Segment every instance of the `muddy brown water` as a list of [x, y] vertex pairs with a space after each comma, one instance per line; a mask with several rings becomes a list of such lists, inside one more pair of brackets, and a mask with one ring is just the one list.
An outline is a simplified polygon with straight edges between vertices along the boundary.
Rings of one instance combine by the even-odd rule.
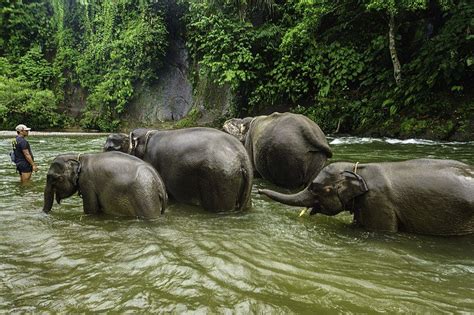
[[[474, 236], [442, 237], [368, 232], [352, 226], [349, 213], [327, 218], [321, 215], [298, 217], [298, 209], [273, 202], [256, 194], [258, 188], [274, 187], [263, 180], [256, 180], [253, 191], [253, 208], [245, 213], [211, 214], [194, 207], [171, 204], [163, 217], [153, 221], [83, 215], [81, 198], [75, 196], [55, 205], [50, 215], [41, 213], [46, 172], [56, 154], [100, 151], [107, 135], [41, 134], [33, 132], [29, 139], [40, 168], [29, 185], [21, 185], [7, 154], [10, 135], [1, 135], [0, 178], [0, 313], [79, 312], [130, 312], [208, 314], [307, 314], [346, 313], [474, 313]], [[452, 143], [412, 140], [353, 138], [329, 138], [335, 155], [332, 161], [392, 161], [423, 157], [456, 159], [474, 165], [474, 143]]]

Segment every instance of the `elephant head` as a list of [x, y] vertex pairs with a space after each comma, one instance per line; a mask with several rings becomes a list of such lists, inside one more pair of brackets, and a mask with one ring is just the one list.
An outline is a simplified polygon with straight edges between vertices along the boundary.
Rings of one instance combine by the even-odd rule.
[[129, 140], [130, 145], [128, 153], [137, 157], [143, 159], [144, 156], [147, 149], [148, 141], [155, 131], [150, 129], [143, 128], [139, 128], [134, 130], [130, 133]]
[[103, 148], [103, 151], [118, 151], [126, 153], [130, 150], [129, 149], [130, 143], [128, 135], [123, 133], [113, 133], [115, 134], [110, 134], [107, 138]]
[[255, 117], [247, 117], [242, 119], [238, 118], [233, 118], [226, 121], [223, 126], [223, 130], [239, 139], [242, 143], [244, 143], [246, 138], [247, 133], [250, 128], [250, 124], [254, 118]]
[[126, 153], [142, 158], [146, 150], [146, 146], [149, 138], [152, 134], [153, 130], [143, 128], [139, 128], [132, 131], [129, 135], [122, 133], [118, 133], [110, 134], [107, 138], [103, 148], [104, 151], [118, 151]]
[[368, 191], [368, 187], [364, 179], [358, 174], [354, 172], [345, 170], [333, 165], [326, 166], [315, 179], [303, 190], [295, 194], [284, 194], [269, 190], [264, 189], [257, 192], [267, 196], [276, 201], [293, 206], [302, 206], [311, 208], [310, 214], [320, 213], [331, 216], [335, 215], [343, 211], [348, 210], [352, 211], [353, 205], [351, 201]]
[[51, 211], [54, 199], [54, 195], [56, 195], [56, 200], [59, 205], [61, 200], [69, 197], [78, 191], [78, 181], [80, 170], [80, 163], [76, 156], [72, 155], [60, 155], [54, 159], [48, 171], [46, 184], [44, 192], [44, 204], [43, 211], [47, 213]]

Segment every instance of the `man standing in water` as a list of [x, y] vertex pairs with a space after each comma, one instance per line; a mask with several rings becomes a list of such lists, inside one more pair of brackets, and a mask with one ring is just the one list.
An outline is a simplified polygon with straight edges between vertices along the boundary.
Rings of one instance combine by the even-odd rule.
[[36, 164], [35, 165], [33, 154], [32, 154], [29, 142], [25, 139], [28, 135], [31, 128], [28, 128], [25, 124], [20, 124], [15, 128], [17, 133], [15, 146], [14, 150], [15, 156], [15, 161], [16, 167], [20, 175], [21, 182], [23, 183], [29, 181], [31, 177], [33, 171], [37, 172], [38, 168]]

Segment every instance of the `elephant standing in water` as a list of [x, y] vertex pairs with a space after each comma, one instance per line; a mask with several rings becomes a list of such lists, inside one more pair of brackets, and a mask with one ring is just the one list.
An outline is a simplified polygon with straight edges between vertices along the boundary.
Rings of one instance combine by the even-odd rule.
[[340, 162], [327, 165], [308, 187], [300, 192], [292, 195], [281, 194], [270, 190], [261, 190], [260, 193], [282, 203], [295, 206], [312, 207], [311, 214], [320, 213], [332, 216], [346, 210], [354, 214], [354, 221], [369, 230], [387, 231], [391, 232], [402, 231], [433, 235], [460, 235], [474, 233], [474, 168], [461, 162], [449, 160], [418, 159], [401, 162], [394, 162], [359, 164]]
[[57, 156], [53, 161], [48, 171], [46, 187], [44, 193], [44, 206], [43, 211], [47, 213], [51, 211], [55, 194], [57, 203], [77, 192], [82, 196], [84, 212], [90, 214], [104, 213], [123, 216], [136, 216], [144, 218], [155, 218], [164, 212], [167, 202], [167, 195], [163, 182], [156, 170], [150, 165], [135, 157], [119, 152], [108, 152], [106, 153], [84, 154], [77, 155], [73, 154], [65, 154]]
[[251, 203], [251, 191], [253, 179], [253, 174], [250, 160], [242, 144], [234, 137], [216, 129], [197, 127], [175, 130], [160, 130], [138, 129], [133, 130], [129, 136], [122, 134], [113, 134], [108, 137], [104, 147], [104, 151], [117, 150], [123, 151], [127, 148], [127, 152], [138, 157], [151, 164], [157, 169], [165, 183], [169, 196], [180, 202], [201, 206], [207, 210], [215, 212], [241, 210], [249, 207]]
[[291, 189], [300, 188], [306, 185], [320, 172], [328, 158], [332, 157], [332, 152], [328, 144], [324, 133], [315, 122], [302, 115], [290, 113], [280, 113], [276, 112], [268, 116], [249, 117], [242, 119], [235, 118], [224, 122], [223, 130], [235, 136], [243, 142], [252, 162], [255, 175], [259, 174], [263, 178], [279, 186]]

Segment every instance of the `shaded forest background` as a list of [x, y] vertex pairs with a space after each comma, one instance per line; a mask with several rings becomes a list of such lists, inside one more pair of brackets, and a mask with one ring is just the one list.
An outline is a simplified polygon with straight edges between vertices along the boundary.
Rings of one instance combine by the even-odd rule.
[[[185, 74], [191, 84], [194, 96], [204, 93], [200, 88], [202, 82], [210, 82], [207, 93], [215, 86], [229, 92], [225, 110], [205, 123], [219, 127], [225, 118], [251, 116], [278, 110], [302, 113], [314, 120], [328, 133], [340, 132], [348, 134], [464, 140], [474, 140], [474, 6], [471, 1], [375, 0], [288, 0], [120, 0], [110, 1], [88, 0], [0, 0], [0, 129], [12, 130], [19, 121], [33, 126], [37, 130], [54, 130], [79, 127], [88, 130], [114, 131], [125, 128], [129, 108], [136, 100], [138, 91], [142, 85], [152, 86], [162, 75], [172, 43], [178, 37], [184, 40], [189, 66]], [[175, 125], [182, 128], [203, 123], [202, 118], [222, 101], [223, 95], [212, 96], [191, 105], [187, 115]]]

